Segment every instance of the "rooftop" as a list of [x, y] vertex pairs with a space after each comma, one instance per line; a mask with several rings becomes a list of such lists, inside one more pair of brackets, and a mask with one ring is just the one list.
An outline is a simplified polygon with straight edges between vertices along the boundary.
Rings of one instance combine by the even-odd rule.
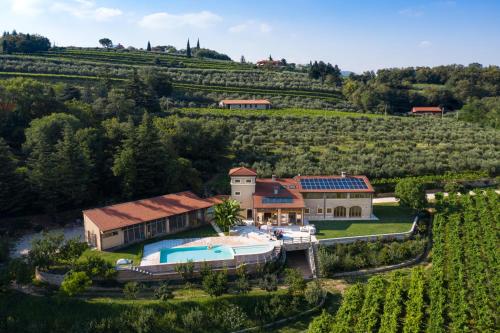
[[354, 192], [373, 193], [374, 189], [366, 176], [357, 176], [348, 175], [344, 176], [297, 176], [294, 178], [300, 186], [300, 192]]
[[301, 208], [305, 207], [303, 198], [299, 191], [299, 187], [296, 180], [287, 178], [283, 179], [279, 178], [271, 179], [273, 178], [267, 178], [263, 179], [257, 179], [255, 192], [253, 196], [254, 208]]
[[243, 104], [262, 105], [268, 105], [272, 104], [267, 100], [263, 99], [255, 99], [253, 100], [222, 100], [220, 103], [228, 105], [235, 104]]
[[245, 167], [236, 167], [229, 170], [229, 176], [257, 176], [257, 172], [253, 169]]
[[92, 222], [98, 226], [101, 231], [107, 231], [157, 219], [168, 217], [184, 213], [213, 206], [220, 199], [214, 198], [204, 199], [200, 198], [190, 191], [182, 192], [134, 201], [83, 211], [84, 216], [88, 217]]
[[434, 107], [413, 107], [412, 109], [412, 113], [425, 112], [432, 112], [441, 113], [442, 111], [442, 109], [440, 107], [436, 106]]

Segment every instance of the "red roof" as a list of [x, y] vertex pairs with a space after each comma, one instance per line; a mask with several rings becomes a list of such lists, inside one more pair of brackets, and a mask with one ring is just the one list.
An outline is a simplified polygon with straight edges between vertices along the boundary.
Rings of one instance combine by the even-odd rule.
[[412, 109], [412, 113], [427, 112], [432, 112], [441, 113], [442, 111], [443, 110], [439, 107], [413, 107]]
[[[342, 192], [357, 193], [361, 192], [364, 193], [373, 193], [374, 189], [366, 176], [354, 176], [350, 175], [346, 178], [355, 178], [363, 180], [363, 181], [367, 187], [366, 189], [307, 189], [307, 190], [300, 187], [300, 192], [308, 192], [306, 193], [315, 192], [331, 192], [344, 193]], [[338, 179], [345, 178], [342, 176], [297, 176], [294, 178], [300, 185], [300, 179], [322, 178], [331, 179]]]
[[[274, 180], [271, 178], [266, 178], [264, 179], [257, 179], [255, 192], [253, 196], [254, 208], [304, 208], [305, 206], [303, 198], [299, 191], [298, 183], [293, 179], [283, 179], [277, 178]], [[264, 203], [263, 198], [290, 198], [292, 202], [284, 203]], [[277, 194], [275, 194], [275, 189], [279, 190]]]
[[210, 207], [214, 205], [213, 199], [201, 199], [193, 193], [189, 191], [182, 192], [146, 199], [118, 204], [105, 207], [82, 211], [85, 216], [90, 219], [102, 232], [125, 227], [153, 220], [172, 216], [196, 210]]
[[219, 103], [229, 105], [234, 104], [238, 104], [257, 105], [270, 105], [271, 103], [267, 100], [263, 99], [259, 99], [261, 100], [223, 100]]
[[230, 169], [229, 174], [229, 176], [257, 176], [257, 172], [253, 169], [245, 167], [238, 167]]

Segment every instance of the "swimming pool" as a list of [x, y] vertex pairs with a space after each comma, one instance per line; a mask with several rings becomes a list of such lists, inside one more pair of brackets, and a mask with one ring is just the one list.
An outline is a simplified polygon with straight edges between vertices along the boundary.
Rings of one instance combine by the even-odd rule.
[[160, 250], [160, 263], [184, 263], [189, 261], [200, 262], [204, 261], [225, 260], [234, 258], [234, 253], [231, 247], [223, 245], [216, 245], [209, 248], [208, 246], [182, 247], [174, 248], [169, 248]]
[[228, 260], [233, 259], [235, 255], [244, 255], [261, 254], [272, 250], [273, 246], [265, 244], [263, 245], [252, 245], [231, 247], [226, 245], [215, 245], [211, 247], [205, 246], [179, 247], [160, 249], [160, 263], [168, 264], [175, 263], [184, 263], [189, 261], [198, 262], [220, 260]]

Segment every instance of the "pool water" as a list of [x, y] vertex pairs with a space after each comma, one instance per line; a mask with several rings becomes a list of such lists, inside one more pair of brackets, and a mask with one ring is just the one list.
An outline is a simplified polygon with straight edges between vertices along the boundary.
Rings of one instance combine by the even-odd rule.
[[223, 245], [215, 245], [210, 248], [207, 246], [183, 247], [175, 248], [169, 248], [160, 250], [160, 263], [184, 263], [191, 260], [195, 262], [234, 259], [234, 253], [231, 247]]
[[220, 260], [226, 260], [233, 259], [235, 255], [242, 255], [259, 254], [271, 251], [273, 246], [267, 245], [254, 245], [234, 247], [235, 248], [225, 245], [215, 245], [211, 247], [205, 246], [182, 247], [161, 249], [160, 252], [160, 263], [184, 263], [189, 261], [198, 262]]

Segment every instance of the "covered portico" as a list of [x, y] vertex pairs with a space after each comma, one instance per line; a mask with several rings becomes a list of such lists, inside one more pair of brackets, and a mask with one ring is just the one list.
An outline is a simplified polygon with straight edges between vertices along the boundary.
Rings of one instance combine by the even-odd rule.
[[255, 209], [256, 224], [266, 224], [270, 223], [274, 226], [303, 225], [304, 213], [304, 208], [295, 208], [272, 207], [268, 208], [263, 208]]

